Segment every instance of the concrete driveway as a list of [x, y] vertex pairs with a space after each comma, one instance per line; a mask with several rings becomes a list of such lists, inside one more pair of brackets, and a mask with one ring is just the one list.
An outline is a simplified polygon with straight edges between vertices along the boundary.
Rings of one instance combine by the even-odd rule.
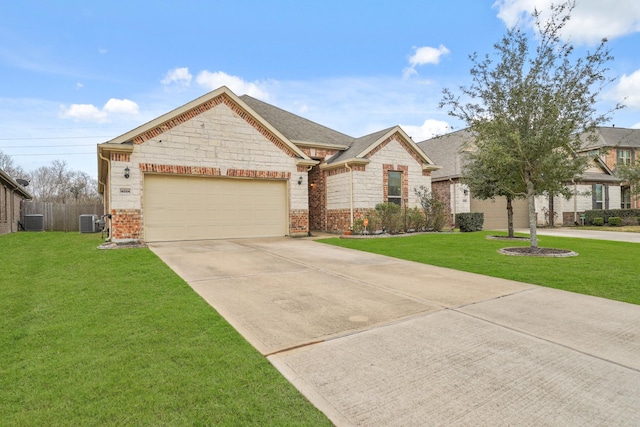
[[307, 239], [266, 239], [163, 243], [152, 244], [150, 248], [193, 287], [310, 400], [338, 426], [507, 425], [639, 425], [640, 414], [640, 306], [633, 305], [410, 262], [321, 244]]

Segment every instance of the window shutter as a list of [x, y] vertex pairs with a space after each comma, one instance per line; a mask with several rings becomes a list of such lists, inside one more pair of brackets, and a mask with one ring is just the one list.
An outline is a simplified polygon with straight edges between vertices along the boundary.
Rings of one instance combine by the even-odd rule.
[[592, 209], [596, 209], [596, 184], [592, 184]]
[[606, 185], [603, 186], [604, 190], [604, 196], [605, 200], [604, 207], [605, 209], [609, 209], [609, 185], [604, 184]]

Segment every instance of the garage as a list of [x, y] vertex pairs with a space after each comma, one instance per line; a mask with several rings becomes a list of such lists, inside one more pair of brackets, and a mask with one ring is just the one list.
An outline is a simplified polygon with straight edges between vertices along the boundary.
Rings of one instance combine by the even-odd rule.
[[265, 180], [145, 174], [143, 199], [144, 211], [144, 234], [146, 242], [164, 241], [283, 236], [287, 234], [287, 182], [282, 180]]
[[[470, 202], [471, 204], [470, 208], [471, 212], [484, 212], [484, 222], [483, 229], [487, 230], [498, 229], [506, 230], [508, 228], [507, 211], [506, 207], [507, 203], [505, 198], [501, 197], [494, 201], [490, 200], [481, 200], [472, 198]], [[512, 201], [514, 217], [514, 228], [529, 228], [528, 215], [528, 206], [526, 200], [516, 200]]]

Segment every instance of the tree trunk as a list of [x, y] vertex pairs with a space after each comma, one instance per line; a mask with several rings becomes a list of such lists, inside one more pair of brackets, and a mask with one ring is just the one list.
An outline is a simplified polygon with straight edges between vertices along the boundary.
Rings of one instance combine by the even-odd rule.
[[529, 224], [530, 232], [530, 246], [533, 250], [538, 248], [537, 230], [537, 221], [535, 209], [535, 191], [533, 183], [528, 177], [526, 180], [527, 191], [528, 209]]
[[549, 215], [548, 224], [551, 228], [555, 226], [555, 221], [554, 198], [554, 194], [550, 192], [549, 197], [549, 209], [548, 213]]
[[514, 235], [513, 214], [512, 198], [509, 196], [507, 196], [507, 202], [508, 224], [508, 237], [513, 239]]

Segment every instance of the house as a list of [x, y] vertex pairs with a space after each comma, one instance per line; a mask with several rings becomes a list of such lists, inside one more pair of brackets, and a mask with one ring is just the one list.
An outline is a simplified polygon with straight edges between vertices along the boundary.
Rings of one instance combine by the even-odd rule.
[[[483, 200], [475, 198], [468, 187], [462, 181], [462, 168], [465, 152], [472, 149], [474, 141], [474, 135], [468, 129], [464, 129], [423, 141], [417, 144], [432, 160], [442, 168], [432, 173], [432, 193], [439, 195], [448, 207], [453, 221], [456, 213], [479, 212], [484, 213], [484, 229], [506, 229], [508, 224], [507, 219], [507, 202], [505, 197], [497, 197], [493, 200]], [[514, 228], [528, 228], [528, 209], [526, 200], [513, 200]]]
[[0, 235], [9, 233], [19, 231], [19, 226], [21, 215], [21, 204], [22, 200], [27, 200], [31, 199], [31, 195], [26, 190], [4, 171], [0, 169]]
[[[484, 212], [484, 229], [507, 229], [506, 197], [497, 197], [493, 200], [480, 200], [473, 197], [468, 187], [461, 182], [462, 167], [465, 151], [473, 149], [474, 135], [468, 129], [464, 129], [424, 141], [417, 144], [435, 162], [443, 168], [432, 173], [432, 191], [441, 196], [450, 207], [451, 214], [467, 212]], [[554, 224], [573, 224], [579, 221], [580, 216], [585, 210], [598, 209], [619, 208], [621, 203], [620, 181], [602, 157], [595, 156], [590, 161], [587, 168], [580, 178], [567, 184], [572, 190], [573, 194], [568, 200], [559, 195], [553, 198]], [[513, 200], [514, 228], [529, 228], [527, 199]], [[549, 225], [550, 201], [548, 196], [537, 196], [535, 200], [536, 210], [536, 220], [538, 225]], [[584, 154], [591, 149], [586, 149]]]
[[114, 139], [98, 145], [98, 169], [99, 191], [103, 196], [112, 241], [138, 240], [159, 241], [308, 235], [312, 230], [340, 232], [351, 227], [354, 221], [382, 201], [392, 201], [408, 207], [417, 206], [419, 201], [413, 196], [413, 188], [431, 185], [431, 172], [438, 168], [400, 127], [396, 126], [358, 138], [351, 137], [246, 95], [239, 97], [226, 87], [221, 87]]
[[[598, 127], [593, 139], [584, 138], [584, 143], [582, 153], [597, 157], [605, 164], [607, 168], [615, 173], [617, 166], [621, 164], [628, 165], [634, 164], [640, 157], [640, 129], [634, 129], [611, 127]], [[618, 205], [617, 200], [610, 201], [609, 208], [616, 209], [640, 208], [640, 201], [632, 199], [629, 184], [622, 183], [620, 190], [620, 202]], [[598, 201], [594, 200], [593, 206], [606, 205], [606, 200], [598, 196]], [[603, 188], [597, 189], [599, 195], [607, 192], [608, 183], [602, 183]]]

